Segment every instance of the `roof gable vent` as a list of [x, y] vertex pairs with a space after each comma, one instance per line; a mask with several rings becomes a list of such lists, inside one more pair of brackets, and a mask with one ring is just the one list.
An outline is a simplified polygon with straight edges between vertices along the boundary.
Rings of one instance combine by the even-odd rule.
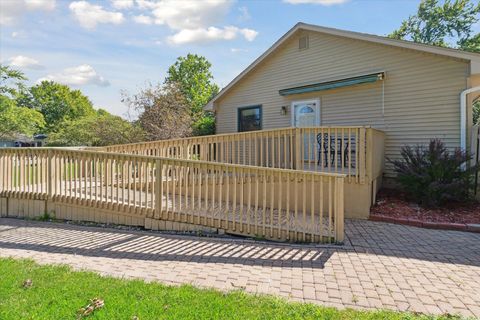
[[303, 35], [301, 36], [300, 36], [298, 41], [299, 49], [301, 50], [308, 49], [309, 45], [309, 40], [308, 35]]

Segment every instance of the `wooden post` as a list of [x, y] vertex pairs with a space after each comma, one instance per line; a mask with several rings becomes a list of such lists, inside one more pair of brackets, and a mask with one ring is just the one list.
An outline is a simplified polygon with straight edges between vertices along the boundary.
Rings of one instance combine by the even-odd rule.
[[301, 136], [301, 129], [299, 128], [295, 128], [295, 168], [296, 170], [300, 170], [301, 168], [301, 161], [302, 157], [301, 152], [301, 145], [302, 141]]
[[366, 129], [366, 148], [365, 146], [366, 152], [366, 177], [368, 182], [369, 182], [374, 178], [374, 174], [373, 172], [374, 168], [373, 159], [373, 155], [376, 150], [374, 150], [373, 135], [373, 131], [371, 128], [367, 128], [369, 129]]
[[336, 204], [335, 217], [335, 241], [338, 243], [343, 243], [344, 239], [344, 177], [336, 177], [335, 180], [335, 196], [334, 194]]
[[163, 208], [163, 189], [162, 172], [163, 168], [162, 167], [162, 163], [160, 159], [157, 159], [155, 163], [155, 191], [154, 195], [155, 203], [154, 217], [157, 219], [161, 217], [161, 215]]
[[366, 130], [364, 127], [360, 128], [359, 141], [358, 140], [359, 146], [359, 152], [358, 167], [360, 179], [360, 183], [363, 184], [365, 183], [366, 168], [367, 168], [365, 151], [366, 137]]
[[46, 170], [47, 184], [47, 200], [51, 200], [52, 198], [52, 186], [53, 182], [52, 181], [54, 178], [54, 174], [52, 170], [52, 156], [51, 151], [49, 148], [47, 151], [47, 166]]

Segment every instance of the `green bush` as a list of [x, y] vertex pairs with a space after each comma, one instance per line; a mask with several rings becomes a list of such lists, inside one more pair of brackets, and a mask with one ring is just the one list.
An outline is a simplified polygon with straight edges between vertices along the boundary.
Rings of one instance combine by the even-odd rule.
[[193, 135], [196, 136], [210, 135], [215, 134], [215, 118], [214, 116], [210, 114], [206, 114], [198, 120], [194, 122], [193, 127]]
[[451, 153], [440, 139], [432, 139], [427, 147], [419, 145], [413, 147], [409, 146], [403, 147], [401, 151], [401, 160], [388, 160], [392, 164], [397, 175], [397, 181], [406, 193], [409, 196], [419, 204], [425, 206], [439, 206], [444, 204], [449, 201], [465, 201], [471, 199], [473, 186], [472, 184], [475, 168], [463, 169], [472, 156], [457, 148]]

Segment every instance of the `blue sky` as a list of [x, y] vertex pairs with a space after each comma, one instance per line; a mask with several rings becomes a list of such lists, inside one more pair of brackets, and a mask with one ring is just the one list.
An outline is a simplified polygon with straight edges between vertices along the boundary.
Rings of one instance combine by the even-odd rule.
[[124, 90], [135, 93], [148, 82], [163, 82], [167, 68], [180, 56], [192, 53], [203, 55], [212, 63], [215, 82], [223, 87], [294, 25], [299, 21], [331, 27], [381, 35], [385, 35], [399, 26], [402, 20], [415, 13], [420, 0], [324, 0], [244, 1], [214, 0], [210, 1], [140, 0], [69, 1], [65, 0], [0, 0], [0, 61], [23, 70], [33, 84], [40, 79], [49, 79], [64, 83], [81, 90], [90, 97], [96, 107], [101, 107], [119, 115], [124, 115], [128, 109], [122, 104], [120, 92]]

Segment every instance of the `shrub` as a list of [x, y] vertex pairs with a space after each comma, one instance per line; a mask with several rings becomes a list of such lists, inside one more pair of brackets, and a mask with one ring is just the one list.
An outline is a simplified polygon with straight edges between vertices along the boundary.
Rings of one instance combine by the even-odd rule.
[[210, 135], [215, 134], [215, 117], [211, 114], [207, 114], [202, 117], [193, 123], [193, 135], [196, 136]]
[[397, 174], [397, 181], [407, 194], [418, 203], [425, 206], [437, 206], [445, 204], [448, 201], [464, 201], [471, 198], [473, 175], [476, 169], [471, 167], [467, 169], [463, 168], [471, 158], [470, 155], [458, 148], [451, 153], [440, 139], [432, 139], [427, 147], [419, 145], [413, 147], [409, 146], [403, 147], [401, 151], [402, 160], [388, 160], [393, 164], [394, 169]]

